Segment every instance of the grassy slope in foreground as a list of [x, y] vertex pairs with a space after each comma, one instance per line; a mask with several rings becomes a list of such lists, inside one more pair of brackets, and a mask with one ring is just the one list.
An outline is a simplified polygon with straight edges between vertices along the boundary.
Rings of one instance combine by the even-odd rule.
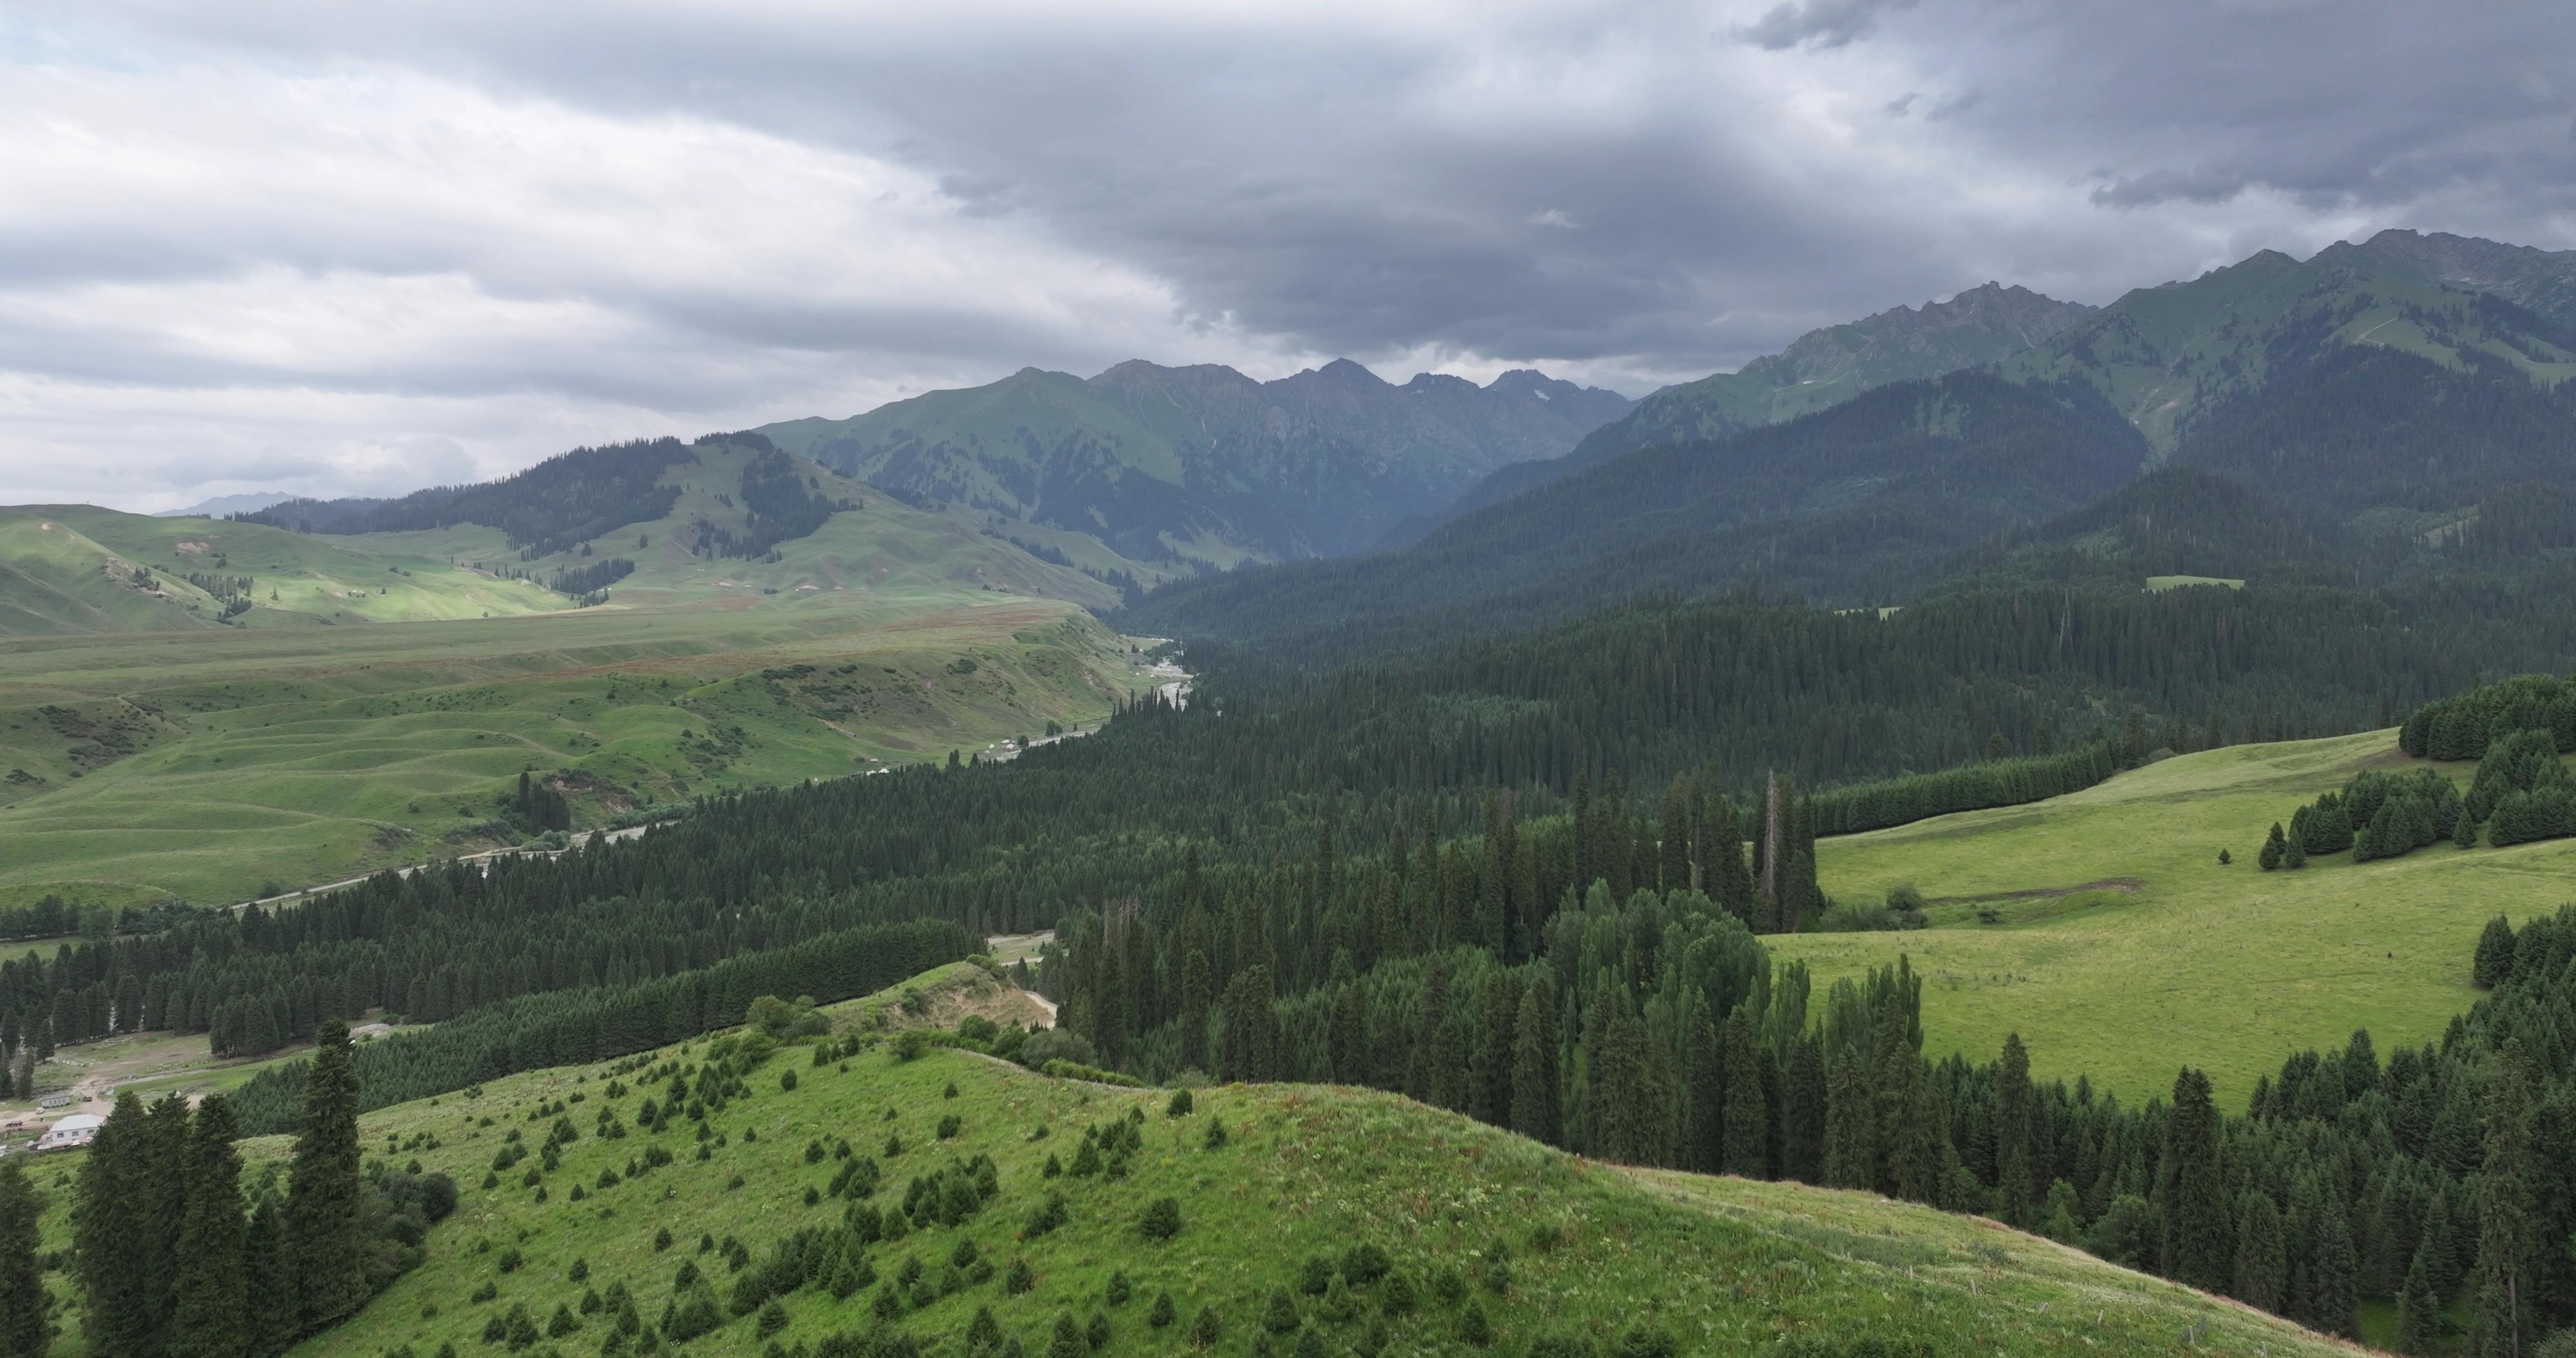
[[[583, 773], [624, 791], [574, 794], [583, 825], [629, 800], [666, 801], [737, 785], [849, 774], [880, 760], [921, 759], [1062, 723], [1092, 723], [1135, 686], [1123, 644], [1066, 602], [953, 590], [900, 598], [854, 592], [753, 609], [584, 610], [531, 617], [385, 626], [188, 632], [25, 639], [0, 656], [0, 769], [23, 767], [43, 782], [0, 786], [0, 901], [58, 890], [80, 899], [242, 899], [269, 881], [292, 887], [337, 879], [378, 866], [488, 846], [447, 837], [494, 814], [492, 799], [526, 767]], [[102, 763], [94, 736], [71, 735], [45, 708], [78, 712], [137, 751]], [[761, 671], [815, 666], [773, 684]]]
[[[2086, 1076], [2130, 1099], [2168, 1092], [2179, 1063], [2207, 1068], [2223, 1104], [2241, 1109], [2256, 1080], [2298, 1049], [2340, 1047], [2355, 1028], [2369, 1028], [2380, 1050], [2437, 1039], [2447, 1021], [2475, 1001], [2467, 971], [2478, 930], [2499, 912], [2520, 920], [2576, 899], [2576, 840], [2462, 851], [2443, 843], [2398, 859], [2354, 865], [2348, 853], [2313, 859], [2303, 871], [2262, 873], [2253, 862], [2268, 826], [2364, 767], [2406, 768], [2391, 730], [2322, 740], [2226, 748], [2162, 761], [2082, 792], [2036, 804], [1953, 815], [1819, 843], [1821, 883], [1837, 899], [1870, 899], [1907, 880], [1935, 899], [1975, 899], [2117, 881], [2135, 888], [2071, 895], [2087, 905], [2056, 913], [2044, 899], [2001, 902], [2007, 922], [1904, 933], [1820, 934], [1766, 939], [1780, 959], [1806, 958], [1822, 983], [1907, 954], [1925, 979], [1926, 1054], [1992, 1059], [2010, 1031], [2021, 1033], [2040, 1078]], [[2437, 766], [2464, 783], [2472, 765]]]
[[[870, 1251], [880, 1285], [913, 1257], [935, 1278], [964, 1238], [995, 1264], [994, 1276], [900, 1319], [919, 1338], [955, 1340], [984, 1305], [1034, 1354], [1043, 1353], [1057, 1314], [1109, 1316], [1112, 1353], [1182, 1353], [1199, 1308], [1213, 1305], [1225, 1322], [1217, 1353], [1248, 1353], [1272, 1289], [1291, 1288], [1305, 1259], [1374, 1241], [1422, 1293], [1419, 1310], [1394, 1320], [1392, 1353], [1466, 1351], [1455, 1339], [1466, 1302], [1444, 1303], [1428, 1284], [1437, 1270], [1455, 1268], [1495, 1327], [1494, 1353], [1520, 1353], [1537, 1334], [1573, 1329], [1606, 1340], [1640, 1319], [1665, 1326], [1693, 1354], [1741, 1353], [1778, 1335], [1922, 1337], [1943, 1354], [2190, 1353], [2186, 1329], [2225, 1352], [2315, 1354], [2351, 1351], [2280, 1321], [1986, 1222], [1853, 1193], [1602, 1166], [1392, 1095], [1311, 1085], [1239, 1086], [1200, 1093], [1194, 1116], [1166, 1118], [1166, 1095], [1053, 1080], [967, 1053], [937, 1050], [907, 1065], [878, 1050], [825, 1069], [791, 1046], [749, 1076], [753, 1095], [709, 1119], [727, 1144], [699, 1163], [687, 1129], [607, 1141], [591, 1134], [602, 1105], [630, 1124], [643, 1088], [610, 1101], [599, 1069], [538, 1072], [362, 1118], [369, 1154], [435, 1137], [438, 1147], [390, 1152], [452, 1174], [466, 1190], [458, 1212], [429, 1236], [429, 1259], [346, 1325], [297, 1352], [372, 1358], [396, 1346], [477, 1354], [487, 1319], [523, 1303], [537, 1324], [622, 1280], [648, 1324], [658, 1318], [684, 1260], [733, 1286], [721, 1253], [697, 1254], [699, 1234], [738, 1238], [756, 1257], [795, 1228], [839, 1223], [841, 1204], [804, 1205], [805, 1188], [827, 1186], [838, 1162], [805, 1159], [811, 1141], [877, 1156], [890, 1132], [904, 1139], [873, 1201], [899, 1205], [908, 1179], [981, 1152], [997, 1162], [1000, 1195], [960, 1227], [924, 1229]], [[525, 1120], [540, 1101], [578, 1097], [566, 1111], [580, 1130], [539, 1204], [516, 1168], [496, 1190], [475, 1187], [509, 1130], [538, 1141], [553, 1119]], [[1084, 1125], [1123, 1116], [1144, 1109], [1143, 1147], [1124, 1180], [1041, 1176], [1049, 1154], [1071, 1162]], [[786, 1346], [871, 1325], [872, 1287], [840, 1302], [814, 1287], [787, 1296]], [[1330, 1323], [1315, 1298], [1298, 1297], [1299, 1311], [1343, 1347], [1364, 1334], [1387, 1288], [1360, 1289], [1358, 1318]], [[739, 1317], [686, 1349], [707, 1356], [760, 1353], [753, 1317]], [[1185, 1227], [1171, 1242], [1145, 1242], [1133, 1225], [1149, 1201], [1176, 1197]], [[1068, 1224], [1034, 1240], [1015, 1239], [1051, 1187], [1067, 1196]], [[598, 1182], [657, 1142], [679, 1153], [676, 1163], [602, 1190]], [[595, 1352], [608, 1324], [597, 1314], [553, 1343], [567, 1356]], [[285, 1137], [245, 1142], [253, 1178], [288, 1149]], [[1145, 1318], [1162, 1290], [1178, 1303], [1179, 1322], [1156, 1331]], [[1024, 1257], [1037, 1275], [1030, 1295], [1008, 1296], [1005, 1276]], [[1101, 1300], [1112, 1270], [1124, 1270], [1135, 1292], [1122, 1308]], [[1487, 1259], [1510, 1251], [1508, 1292], [1486, 1289]], [[53, 1187], [47, 1246], [61, 1238], [68, 1193]], [[77, 1165], [66, 1157], [40, 1162], [45, 1186]], [[1210, 1119], [1228, 1127], [1227, 1147], [1203, 1148]], [[1541, 1225], [1563, 1232], [1552, 1251], [1532, 1244]], [[515, 1246], [526, 1264], [503, 1274], [500, 1255]], [[952, 1141], [934, 1132], [948, 1114], [962, 1123]], [[657, 1253], [652, 1237], [667, 1225], [676, 1243]], [[496, 1300], [468, 1299], [490, 1281]]]

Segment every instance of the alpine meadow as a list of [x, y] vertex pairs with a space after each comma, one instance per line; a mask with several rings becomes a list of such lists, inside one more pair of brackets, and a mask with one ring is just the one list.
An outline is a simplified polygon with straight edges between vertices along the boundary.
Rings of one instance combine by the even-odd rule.
[[203, 16], [108, 0], [0, 23], [0, 620], [0, 1358], [2096, 1358], [2100, 1355], [2576, 1358], [2576, 290], [2563, 15], [2517, 0], [2454, 15], [2399, 1], [2000, 11], [1950, 0], [1282, 11], [1278, 7], [386, 9], [368, 20], [262, 0]]

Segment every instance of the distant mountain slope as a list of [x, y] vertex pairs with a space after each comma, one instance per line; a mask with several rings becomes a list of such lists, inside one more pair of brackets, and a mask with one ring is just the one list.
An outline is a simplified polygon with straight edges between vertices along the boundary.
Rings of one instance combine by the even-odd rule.
[[421, 491], [393, 500], [292, 501], [239, 517], [246, 522], [332, 536], [366, 550], [412, 553], [495, 576], [543, 582], [555, 607], [614, 598], [621, 605], [790, 603], [852, 591], [941, 588], [1038, 595], [1105, 609], [1165, 572], [1119, 556], [1085, 534], [1059, 532], [957, 508], [915, 508], [746, 432], [578, 449], [496, 482]]
[[1778, 354], [1757, 358], [1736, 373], [1722, 373], [1658, 391], [1622, 418], [1598, 428], [1562, 459], [1506, 466], [1467, 492], [1433, 521], [1444, 520], [1656, 443], [1704, 442], [1823, 409], [1889, 383], [1934, 377], [1991, 362], [2039, 344], [2095, 310], [2086, 304], [2058, 301], [2018, 286], [1989, 283], [1919, 308], [1900, 306], [1857, 321], [1809, 332]]
[[261, 524], [127, 514], [85, 505], [0, 508], [0, 636], [195, 630], [228, 624], [241, 627], [333, 625], [516, 615], [568, 607], [569, 599], [532, 584], [458, 567], [434, 554], [319, 541]]
[[2446, 233], [2388, 229], [2358, 244], [2338, 242], [2320, 253], [2312, 263], [2337, 264], [2355, 256], [2375, 268], [2499, 296], [2561, 325], [2576, 325], [2576, 251], [2550, 251]]
[[1029, 368], [985, 387], [927, 393], [843, 420], [804, 419], [758, 430], [782, 447], [916, 502], [938, 500], [1093, 536], [1136, 561], [1187, 559], [1216, 565], [1341, 553], [1367, 546], [1405, 516], [1433, 511], [1497, 466], [1560, 455], [1593, 429], [1628, 412], [1628, 398], [1519, 370], [1484, 386], [1429, 373], [1396, 387], [1346, 359], [1265, 384], [1218, 364], [1176, 368], [1129, 361], [1090, 379]]
[[1127, 615], [1131, 627], [1188, 635], [1291, 634], [1305, 629], [1374, 628], [1425, 639], [1448, 632], [1525, 626], [1657, 591], [1699, 595], [1747, 585], [1847, 599], [1879, 598], [1922, 583], [1921, 571], [1982, 537], [2078, 508], [2134, 478], [2146, 454], [2142, 440], [2091, 388], [2018, 386], [1981, 373], [1885, 386], [1827, 411], [1713, 442], [1657, 445], [1462, 517], [1408, 548], [1341, 561], [1299, 563], [1180, 583], [1157, 591]]
[[2429, 281], [2417, 267], [2389, 263], [2386, 253], [2356, 248], [2327, 251], [2304, 263], [2270, 250], [2186, 282], [2135, 290], [2035, 349], [2004, 361], [2000, 370], [2014, 380], [2088, 382], [2142, 430], [2159, 460], [2171, 455], [2220, 412], [2263, 391], [2273, 378], [2345, 346], [2378, 346], [2459, 370], [2487, 358], [2513, 367], [2534, 387], [2549, 388], [2576, 374], [2576, 335], [2500, 296]]

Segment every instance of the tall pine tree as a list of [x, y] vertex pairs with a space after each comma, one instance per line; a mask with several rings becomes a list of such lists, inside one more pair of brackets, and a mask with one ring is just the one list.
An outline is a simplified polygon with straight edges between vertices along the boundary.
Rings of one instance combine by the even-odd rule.
[[354, 1312], [367, 1297], [361, 1218], [364, 1194], [357, 1129], [358, 1087], [353, 1068], [353, 1052], [346, 1024], [333, 1018], [322, 1023], [305, 1088], [298, 1137], [291, 1157], [284, 1220], [287, 1258], [296, 1282], [296, 1314], [306, 1332], [333, 1324]]
[[2187, 1066], [2178, 1074], [2159, 1174], [2158, 1201], [2164, 1225], [2159, 1270], [2169, 1277], [2209, 1291], [2226, 1292], [2233, 1244], [2222, 1168], [2219, 1162], [2220, 1126], [2207, 1076]]
[[247, 1290], [247, 1230], [239, 1184], [241, 1162], [233, 1143], [236, 1126], [228, 1098], [210, 1095], [195, 1112], [189, 1139], [185, 1213], [177, 1233], [174, 1321], [169, 1347], [172, 1358], [243, 1358], [251, 1346]]
[[2530, 1129], [2526, 1117], [2529, 1099], [2526, 1055], [2519, 1039], [2508, 1039], [2488, 1066], [2485, 1106], [2486, 1142], [2478, 1189], [2479, 1237], [2472, 1292], [2471, 1341], [2478, 1358], [2515, 1358], [2536, 1340], [2531, 1290], [2535, 1252], [2529, 1192], [2533, 1176]]

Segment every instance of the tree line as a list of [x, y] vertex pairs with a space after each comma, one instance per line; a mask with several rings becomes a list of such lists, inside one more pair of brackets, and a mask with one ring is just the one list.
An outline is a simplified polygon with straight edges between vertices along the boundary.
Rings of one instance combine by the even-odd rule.
[[[423, 1257], [422, 1236], [457, 1205], [457, 1187], [445, 1176], [362, 1166], [357, 1124], [359, 1087], [346, 1026], [332, 1022], [322, 1033], [297, 1118], [297, 1136], [281, 1187], [273, 1174], [245, 1186], [232, 1102], [218, 1093], [192, 1109], [175, 1094], [147, 1105], [130, 1090], [120, 1096], [85, 1154], [73, 1192], [67, 1268], [83, 1295], [80, 1330], [89, 1352], [105, 1358], [263, 1358], [342, 1321]], [[43, 1358], [58, 1330], [41, 1276], [36, 1226], [42, 1203], [17, 1160], [0, 1161], [0, 1352], [15, 1358]]]
[[[1537, 946], [1520, 959], [1468, 943], [1361, 964], [1342, 949], [1318, 982], [1289, 985], [1263, 960], [1216, 984], [1214, 959], [1244, 945], [1217, 913], [1192, 908], [1177, 925], [1178, 965], [1140, 985], [1129, 970], [1155, 958], [1137, 913], [1083, 919], [1051, 977], [1066, 994], [1064, 1013], [1112, 1063], [1145, 1073], [1195, 1068], [1225, 1079], [1326, 1081], [1388, 1088], [1601, 1159], [1857, 1188], [1999, 1219], [2349, 1337], [2363, 1297], [2397, 1299], [2408, 1353], [2429, 1353], [2442, 1341], [2445, 1307], [2466, 1304], [2480, 1353], [2509, 1351], [2576, 1324], [2576, 1257], [2548, 1245], [2576, 1234], [2576, 1026], [2576, 907], [2518, 930], [2496, 920], [2478, 948], [2478, 979], [2494, 990], [2435, 1043], [2381, 1055], [2365, 1031], [2338, 1052], [2297, 1054], [2259, 1082], [2244, 1116], [2222, 1115], [2205, 1073], [2185, 1066], [2170, 1096], [2130, 1106], [2079, 1081], [2034, 1082], [2017, 1036], [1988, 1062], [1922, 1056], [1921, 981], [1904, 962], [1814, 994], [1802, 965], [1776, 966], [1745, 924], [1697, 890], [1638, 890], [1622, 901], [1598, 882], [1579, 905], [1552, 913]], [[1150, 1027], [1131, 1019], [1168, 982], [1175, 1013]]]

